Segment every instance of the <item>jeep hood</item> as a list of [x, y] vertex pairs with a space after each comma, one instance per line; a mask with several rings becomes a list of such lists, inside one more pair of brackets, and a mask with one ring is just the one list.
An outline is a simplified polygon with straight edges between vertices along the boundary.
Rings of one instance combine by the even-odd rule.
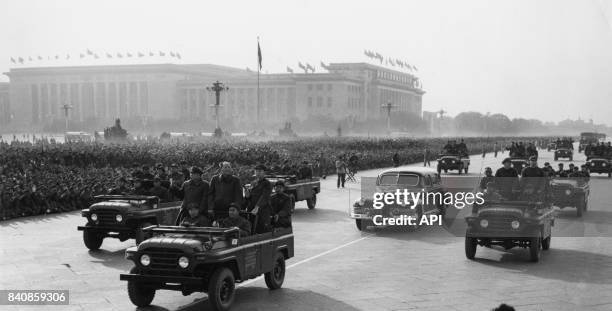
[[479, 216], [484, 216], [488, 215], [497, 214], [511, 215], [517, 217], [522, 217], [527, 206], [511, 205], [497, 204], [479, 208], [477, 214]]
[[196, 238], [192, 236], [184, 235], [178, 235], [174, 236], [164, 236], [154, 237], [146, 240], [141, 243], [138, 247], [138, 251], [145, 251], [149, 248], [163, 248], [167, 249], [169, 248], [180, 249], [187, 253], [203, 252], [205, 249], [203, 243], [209, 239], [207, 238]]
[[105, 202], [99, 202], [91, 205], [89, 209], [92, 213], [93, 212], [101, 210], [111, 210], [120, 213], [124, 213], [128, 211], [133, 206], [129, 203], [125, 202], [103, 201]]

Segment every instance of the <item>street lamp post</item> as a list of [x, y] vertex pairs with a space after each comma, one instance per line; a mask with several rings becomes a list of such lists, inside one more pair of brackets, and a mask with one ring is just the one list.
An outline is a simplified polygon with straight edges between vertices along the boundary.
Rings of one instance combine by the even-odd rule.
[[65, 128], [67, 132], [68, 130], [68, 117], [69, 117], [68, 113], [70, 109], [73, 109], [73, 106], [68, 104], [65, 104], [60, 108], [64, 110], [65, 118]]
[[380, 107], [387, 110], [387, 135], [391, 136], [391, 131], [390, 116], [391, 110], [394, 106], [390, 101], [386, 104], [384, 104]]
[[215, 108], [215, 120], [216, 118], [215, 136], [221, 136], [222, 133], [220, 128], [219, 121], [220, 94], [221, 92], [229, 90], [229, 88], [222, 83], [218, 81], [217, 81], [213, 83], [212, 87], [206, 87], [207, 90], [215, 93], [216, 99], [215, 105], [212, 106]]

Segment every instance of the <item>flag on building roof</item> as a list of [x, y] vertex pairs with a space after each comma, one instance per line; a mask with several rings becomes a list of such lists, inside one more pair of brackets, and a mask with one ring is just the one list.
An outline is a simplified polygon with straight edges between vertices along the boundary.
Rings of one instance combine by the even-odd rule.
[[300, 62], [298, 62], [298, 67], [305, 71], [306, 74], [307, 70], [306, 66], [305, 66]]
[[169, 53], [171, 57], [175, 57], [175, 56], [174, 52], [169, 52]]
[[288, 73], [294, 73], [293, 69], [288, 66], [287, 65], [286, 69]]
[[138, 53], [138, 57], [144, 57], [145, 55], [143, 53], [139, 52]]
[[99, 59], [99, 56], [96, 54], [94, 54], [94, 58], [97, 59]]
[[165, 53], [160, 51], [159, 52], [160, 57], [161, 56], [165, 56]]
[[120, 58], [124, 57], [123, 56], [122, 54], [118, 53], [117, 52], [117, 57]]
[[315, 72], [315, 68], [309, 64], [306, 65], [307, 69], [310, 69], [313, 74]]
[[126, 53], [127, 57], [132, 57], [132, 54], [128, 53]]
[[177, 52], [176, 55], [177, 58], [180, 59], [181, 59], [181, 57], [180, 53]]
[[66, 56], [66, 59], [70, 59], [70, 55], [68, 53]]
[[10, 59], [12, 63], [16, 63], [16, 61], [12, 56]]
[[18, 59], [19, 63], [23, 64], [24, 60], [22, 57], [19, 57]]
[[149, 56], [154, 56], [154, 53], [153, 52], [149, 52]]
[[112, 54], [106, 53], [106, 57], [108, 58], [112, 58], [114, 56], [110, 55]]
[[88, 55], [93, 55], [94, 54], [91, 50], [87, 49], [87, 51], [86, 51]]
[[43, 60], [43, 59], [39, 54], [38, 59], [39, 60]]

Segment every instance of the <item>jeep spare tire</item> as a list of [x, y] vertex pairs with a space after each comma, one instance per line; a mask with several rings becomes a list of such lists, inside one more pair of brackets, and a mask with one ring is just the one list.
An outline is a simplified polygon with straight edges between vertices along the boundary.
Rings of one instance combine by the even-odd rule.
[[308, 209], [314, 209], [316, 205], [317, 199], [316, 193], [313, 192], [312, 197], [307, 199], [306, 200], [307, 205]]

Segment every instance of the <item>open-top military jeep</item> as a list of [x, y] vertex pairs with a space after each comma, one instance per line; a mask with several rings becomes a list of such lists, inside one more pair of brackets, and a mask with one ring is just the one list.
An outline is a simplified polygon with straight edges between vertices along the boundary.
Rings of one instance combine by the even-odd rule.
[[586, 164], [590, 173], [607, 174], [609, 178], [612, 178], [612, 156], [605, 157], [601, 156], [592, 156], [587, 158]]
[[590, 190], [589, 183], [585, 178], [579, 177], [572, 177], [568, 178], [556, 178], [551, 181], [552, 197], [552, 204], [562, 209], [566, 207], [572, 207], [576, 208], [577, 217], [582, 217], [583, 212], [586, 212], [588, 205], [588, 201]]
[[551, 228], [554, 224], [554, 210], [547, 198], [547, 194], [532, 196], [501, 196], [493, 186], [488, 186], [484, 204], [479, 206], [474, 205], [471, 215], [466, 217], [467, 225], [465, 241], [465, 254], [468, 259], [474, 259], [478, 245], [488, 247], [495, 245], [509, 249], [517, 247], [529, 248], [530, 259], [535, 262], [539, 261], [542, 249], [548, 250], [551, 242]]
[[159, 224], [174, 224], [180, 209], [181, 201], [175, 202], [159, 203], [159, 198], [154, 196], [126, 195], [101, 195], [93, 198], [97, 201], [88, 208], [81, 211], [81, 215], [87, 219], [86, 225], [77, 227], [78, 231], [83, 231], [83, 238], [85, 246], [91, 250], [95, 250], [99, 249], [105, 237], [117, 238], [121, 241], [134, 238], [137, 244], [146, 239], [146, 234], [142, 229], [149, 226]]
[[470, 163], [470, 159], [468, 155], [452, 154], [439, 154], [437, 160], [438, 164], [437, 165], [437, 171], [439, 175], [443, 170], [446, 174], [450, 170], [457, 170], [458, 174], [462, 174], [463, 171], [466, 175], [468, 172]]
[[571, 142], [569, 141], [562, 141], [561, 143], [556, 146], [554, 153], [554, 160], [556, 161], [560, 158], [566, 158], [570, 161], [574, 160], [573, 159], [573, 146]]
[[285, 260], [294, 257], [294, 240], [291, 228], [276, 229], [270, 232], [243, 237], [237, 228], [180, 227], [172, 226], [153, 226], [143, 229], [154, 236], [135, 247], [126, 250], [126, 259], [133, 261], [135, 265], [128, 274], [121, 274], [120, 279], [128, 282], [128, 295], [133, 304], [140, 307], [148, 306], [154, 298], [156, 290], [161, 289], [179, 291], [185, 296], [195, 292], [206, 292], [213, 310], [228, 310], [233, 302], [235, 295], [235, 284], [257, 277], [264, 274], [267, 287], [272, 290], [281, 288], [285, 275]]
[[[266, 175], [265, 178], [273, 185], [280, 180], [284, 181], [285, 187], [284, 193], [288, 195], [291, 199], [291, 210], [293, 211], [295, 207], [295, 202], [301, 201], [305, 200], [309, 209], [314, 209], [317, 201], [317, 195], [320, 191], [321, 187], [319, 178], [315, 177], [304, 179], [298, 179], [296, 175]], [[245, 185], [245, 189], [250, 189], [250, 184]]]

